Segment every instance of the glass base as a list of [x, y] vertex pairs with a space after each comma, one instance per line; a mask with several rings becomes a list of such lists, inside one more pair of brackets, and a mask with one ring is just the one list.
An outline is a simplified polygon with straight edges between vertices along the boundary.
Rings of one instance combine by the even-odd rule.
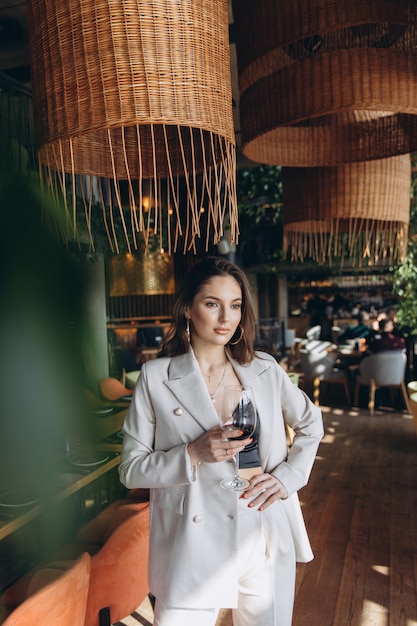
[[244, 479], [239, 476], [235, 476], [234, 478], [230, 479], [225, 479], [220, 482], [220, 486], [224, 489], [230, 489], [236, 491], [240, 491], [245, 489], [250, 484], [248, 480]]

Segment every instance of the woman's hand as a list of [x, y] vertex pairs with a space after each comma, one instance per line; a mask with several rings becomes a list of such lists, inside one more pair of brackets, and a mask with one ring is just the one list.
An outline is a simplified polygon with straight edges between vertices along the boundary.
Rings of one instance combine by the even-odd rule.
[[252, 440], [251, 438], [240, 440], [233, 439], [233, 437], [237, 437], [242, 435], [242, 431], [238, 429], [234, 429], [226, 431], [217, 426], [205, 432], [205, 433], [188, 445], [188, 452], [192, 465], [196, 465], [201, 462], [212, 463], [223, 461], [233, 457], [237, 453], [241, 452]]
[[258, 506], [258, 510], [262, 511], [269, 507], [276, 501], [280, 499], [284, 499], [288, 497], [288, 492], [280, 480], [270, 474], [264, 473], [253, 476], [251, 479], [249, 487], [246, 489], [241, 497], [245, 499], [253, 498], [248, 505], [250, 507]]

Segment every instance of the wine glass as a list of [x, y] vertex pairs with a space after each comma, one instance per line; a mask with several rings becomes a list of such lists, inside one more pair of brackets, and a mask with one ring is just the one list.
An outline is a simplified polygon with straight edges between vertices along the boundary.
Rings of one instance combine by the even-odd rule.
[[[221, 399], [220, 408], [220, 425], [223, 430], [231, 430], [238, 429], [244, 432], [242, 435], [232, 439], [241, 440], [246, 439], [252, 435], [255, 429], [256, 423], [256, 410], [252, 388], [245, 385], [230, 385], [224, 387]], [[235, 466], [235, 476], [231, 479], [223, 479], [220, 484], [222, 488], [238, 491], [245, 489], [249, 485], [249, 481], [239, 476], [239, 456], [237, 452], [232, 458]]]

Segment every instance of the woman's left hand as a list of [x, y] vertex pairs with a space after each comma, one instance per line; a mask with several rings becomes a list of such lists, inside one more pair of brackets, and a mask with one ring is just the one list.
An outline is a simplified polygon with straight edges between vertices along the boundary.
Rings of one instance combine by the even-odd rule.
[[288, 492], [280, 480], [270, 474], [263, 473], [254, 476], [251, 478], [249, 487], [246, 489], [241, 497], [245, 499], [251, 499], [248, 505], [249, 507], [253, 507], [257, 506], [260, 511], [264, 510], [270, 506], [276, 501], [280, 499], [284, 499], [288, 497]]

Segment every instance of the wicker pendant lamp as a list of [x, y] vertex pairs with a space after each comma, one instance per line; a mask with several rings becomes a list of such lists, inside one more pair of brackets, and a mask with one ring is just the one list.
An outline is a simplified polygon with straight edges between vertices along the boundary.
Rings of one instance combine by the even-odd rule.
[[334, 256], [341, 262], [351, 262], [356, 265], [385, 264], [402, 261], [406, 253], [410, 210], [411, 163], [409, 154], [361, 163], [343, 164], [337, 167], [317, 168], [282, 168], [284, 239], [284, 252], [291, 251], [291, 260], [300, 261], [311, 258], [319, 263], [330, 262]]
[[254, 161], [293, 167], [328, 166], [388, 157], [413, 152], [417, 147], [417, 4], [414, 0], [262, 0], [233, 0], [239, 75], [240, 109], [243, 154]]
[[97, 202], [101, 207], [106, 230], [116, 252], [119, 245], [118, 227], [129, 248], [137, 246], [137, 233], [142, 232], [146, 246], [152, 233], [160, 238], [162, 247], [171, 251], [182, 245], [184, 250], [192, 249], [204, 229], [207, 243], [211, 235], [215, 244], [221, 239], [224, 218], [231, 224], [232, 238], [236, 236], [235, 144], [231, 92], [227, 0], [52, 0], [28, 0], [28, 13], [34, 110], [40, 160], [45, 178], [53, 190], [71, 196], [67, 217], [75, 231], [77, 226], [77, 204], [83, 203], [90, 240], [94, 241], [93, 214]]

